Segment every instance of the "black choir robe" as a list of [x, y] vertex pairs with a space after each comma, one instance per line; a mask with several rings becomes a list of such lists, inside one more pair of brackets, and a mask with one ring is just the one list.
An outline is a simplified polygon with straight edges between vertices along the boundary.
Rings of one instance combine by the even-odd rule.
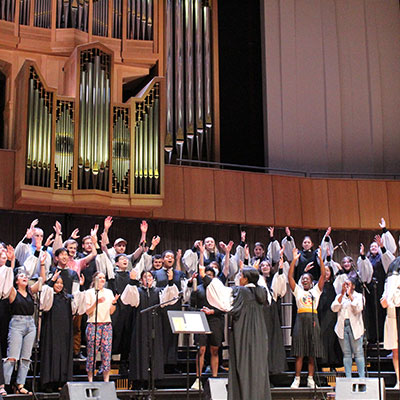
[[40, 378], [41, 384], [56, 383], [63, 383], [72, 380], [73, 366], [73, 331], [71, 301], [71, 296], [62, 292], [54, 295], [52, 308], [48, 312], [43, 312], [40, 339], [40, 347], [41, 359], [40, 368], [41, 366]]
[[162, 379], [164, 375], [164, 364], [163, 355], [164, 351], [163, 344], [163, 336], [162, 323], [160, 314], [163, 310], [158, 310], [154, 318], [155, 335], [154, 344], [154, 348], [151, 340], [152, 320], [152, 312], [140, 313], [140, 311], [146, 308], [160, 303], [160, 293], [162, 289], [155, 287], [147, 289], [143, 287], [138, 287], [140, 302], [137, 308], [133, 308], [132, 331], [129, 361], [129, 379], [133, 380], [148, 381], [149, 376], [148, 372], [149, 360], [149, 348], [152, 347], [152, 355], [154, 358], [153, 368], [154, 379]]

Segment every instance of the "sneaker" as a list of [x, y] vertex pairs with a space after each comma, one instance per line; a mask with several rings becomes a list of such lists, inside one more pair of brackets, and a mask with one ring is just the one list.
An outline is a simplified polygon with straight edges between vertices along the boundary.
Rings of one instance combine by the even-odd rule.
[[192, 390], [196, 390], [199, 391], [201, 387], [201, 383], [199, 378], [196, 378], [196, 379], [191, 387]]
[[315, 382], [313, 378], [313, 376], [308, 376], [307, 381], [307, 387], [312, 388], [318, 388], [318, 387]]
[[81, 351], [79, 354], [75, 354], [73, 355], [73, 359], [82, 361], [86, 361], [86, 358], [82, 353]]
[[300, 387], [300, 376], [295, 376], [293, 383], [291, 384], [291, 388], [294, 389], [296, 389]]
[[398, 390], [400, 389], [400, 385], [399, 380], [396, 385], [395, 385], [393, 389]]

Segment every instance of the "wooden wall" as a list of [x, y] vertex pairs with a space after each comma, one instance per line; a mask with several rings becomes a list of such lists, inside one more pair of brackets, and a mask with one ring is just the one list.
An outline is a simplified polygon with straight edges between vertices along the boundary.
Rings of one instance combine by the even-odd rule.
[[162, 207], [146, 212], [142, 210], [115, 211], [84, 208], [77, 209], [48, 205], [19, 208], [13, 201], [14, 151], [0, 150], [0, 166], [1, 170], [0, 191], [0, 208], [7, 209], [62, 213], [124, 216], [193, 222], [263, 226], [288, 226], [307, 229], [324, 229], [328, 226], [338, 229], [353, 230], [365, 230], [376, 229], [381, 216], [386, 219], [388, 227], [392, 229], [400, 229], [400, 181], [341, 179], [319, 179], [294, 177], [193, 167], [165, 166], [165, 197]]

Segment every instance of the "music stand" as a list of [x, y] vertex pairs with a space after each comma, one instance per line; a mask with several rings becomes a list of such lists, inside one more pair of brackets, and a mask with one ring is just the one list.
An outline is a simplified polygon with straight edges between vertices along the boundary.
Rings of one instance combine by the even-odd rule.
[[[169, 310], [167, 312], [171, 328], [174, 334], [179, 334], [181, 333], [189, 335], [190, 334], [211, 334], [211, 333], [205, 313], [200, 311], [177, 311]], [[186, 396], [189, 400], [189, 337], [188, 335], [187, 346], [186, 371]], [[199, 395], [201, 391], [201, 387], [199, 387]], [[200, 377], [201, 375], [201, 371], [199, 371]]]

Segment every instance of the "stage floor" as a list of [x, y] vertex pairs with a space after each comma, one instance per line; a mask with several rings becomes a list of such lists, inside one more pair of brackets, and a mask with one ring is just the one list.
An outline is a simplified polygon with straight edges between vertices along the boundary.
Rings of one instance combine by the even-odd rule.
[[[287, 387], [283, 388], [271, 388], [272, 400], [291, 400], [314, 399], [314, 391], [308, 388], [291, 389]], [[186, 389], [155, 389], [155, 399], [161, 399], [178, 400], [187, 398], [187, 394]], [[129, 390], [117, 390], [117, 397], [121, 400], [142, 400], [147, 399], [148, 395], [147, 391]], [[41, 400], [56, 400], [60, 398], [60, 393], [41, 393], [41, 392], [37, 394], [37, 398]], [[386, 388], [386, 400], [398, 400], [400, 397], [400, 390], [395, 390], [391, 388]], [[316, 394], [316, 399], [326, 399], [328, 393], [334, 393], [331, 387], [318, 388]], [[35, 399], [33, 396], [19, 395], [13, 395], [10, 394], [4, 399], [27, 400]], [[206, 399], [203, 392], [199, 395], [197, 391], [189, 390], [189, 399], [193, 400], [196, 399]], [[69, 399], [72, 400], [85, 400], [83, 399]]]

